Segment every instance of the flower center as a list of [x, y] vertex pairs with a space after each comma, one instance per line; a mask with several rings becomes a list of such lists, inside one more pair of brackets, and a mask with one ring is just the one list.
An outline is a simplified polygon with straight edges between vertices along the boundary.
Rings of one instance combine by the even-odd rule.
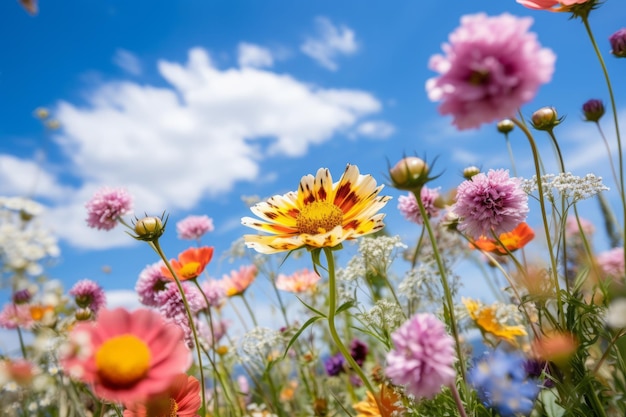
[[170, 417], [176, 417], [178, 416], [177, 411], [178, 413], [178, 405], [176, 401], [172, 398], [170, 398], [169, 401], [170, 401], [169, 416]]
[[145, 376], [150, 366], [151, 354], [147, 345], [140, 339], [133, 335], [127, 334], [114, 337], [103, 343], [96, 353], [95, 360], [99, 376], [107, 383], [111, 385], [125, 387], [131, 386]]
[[296, 220], [296, 227], [300, 233], [313, 234], [318, 234], [325, 233], [331, 230], [335, 227], [342, 224], [343, 220], [343, 211], [338, 207], [331, 203], [325, 202], [316, 201], [304, 206], [300, 212]]
[[468, 78], [468, 82], [473, 85], [478, 86], [485, 84], [488, 80], [490, 75], [488, 71], [484, 70], [475, 70], [470, 73], [470, 74]]
[[179, 271], [180, 277], [182, 279], [190, 279], [194, 278], [198, 276], [198, 268], [200, 267], [200, 263], [198, 262], [192, 261], [187, 263], [186, 263], [181, 267]]

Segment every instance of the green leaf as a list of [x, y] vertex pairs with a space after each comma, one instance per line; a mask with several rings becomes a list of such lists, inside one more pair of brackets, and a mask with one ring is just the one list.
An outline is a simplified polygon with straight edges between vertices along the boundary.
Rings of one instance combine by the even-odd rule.
[[306, 321], [303, 326], [296, 332], [287, 345], [285, 352], [283, 356], [283, 360], [287, 355], [289, 350], [293, 344], [298, 338], [303, 331], [308, 327], [317, 321], [322, 319], [324, 317], [316, 316], [315, 316]]
[[566, 410], [557, 404], [557, 396], [553, 390], [543, 389], [545, 390], [541, 390], [539, 396], [544, 408], [545, 414], [546, 417], [560, 417], [564, 416]]
[[335, 314], [339, 314], [344, 311], [347, 310], [355, 305], [355, 301], [351, 300], [352, 301], [348, 301], [343, 304], [336, 310]]
[[303, 300], [299, 297], [296, 296], [298, 299], [302, 304], [321, 318], [327, 318], [327, 315], [326, 315], [308, 304]]

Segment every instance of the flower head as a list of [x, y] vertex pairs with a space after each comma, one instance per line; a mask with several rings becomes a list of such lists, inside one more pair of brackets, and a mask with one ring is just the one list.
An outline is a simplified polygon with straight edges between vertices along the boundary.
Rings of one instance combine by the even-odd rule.
[[[526, 7], [532, 9], [540, 10], [561, 11], [567, 11], [572, 6], [579, 4], [592, 3], [596, 0], [517, 0], [517, 3], [521, 4]], [[554, 6], [561, 6], [557, 8]]]
[[528, 212], [528, 197], [521, 187], [520, 179], [510, 178], [507, 170], [489, 170], [488, 174], [480, 173], [465, 181], [458, 186], [456, 200], [452, 210], [460, 218], [459, 229], [476, 239], [484, 235], [489, 237], [493, 233], [499, 235], [512, 230], [525, 220]]
[[601, 253], [596, 256], [596, 261], [603, 273], [607, 276], [615, 278], [624, 278], [625, 273], [624, 258], [624, 247], [618, 247]]
[[276, 280], [276, 288], [281, 289], [279, 290], [295, 293], [305, 292], [313, 288], [321, 278], [318, 274], [305, 268], [306, 269], [299, 270], [288, 276], [284, 274], [279, 274]]
[[97, 229], [111, 230], [116, 226], [118, 219], [132, 210], [132, 198], [128, 192], [121, 188], [115, 188], [103, 187], [94, 194], [92, 198], [85, 205], [88, 214], [87, 221], [88, 226]]
[[443, 323], [431, 314], [424, 313], [415, 315], [406, 322], [391, 335], [394, 347], [387, 355], [387, 367], [385, 372], [394, 384], [405, 385], [406, 391], [417, 398], [424, 397], [429, 398], [439, 393], [442, 386], [454, 383], [455, 373], [453, 366], [455, 359], [453, 338], [447, 334]]
[[75, 326], [70, 333], [68, 345], [64, 347], [61, 362], [63, 369], [72, 377], [92, 385], [94, 394], [108, 401], [127, 403], [144, 400], [167, 389], [179, 373], [184, 372], [191, 363], [190, 353], [184, 343], [182, 331], [177, 327], [166, 323], [156, 311], [141, 309], [130, 312], [120, 308], [113, 310], [101, 310], [95, 322], [82, 322]]
[[220, 281], [215, 280], [211, 279], [204, 282], [201, 285], [202, 292], [203, 292], [209, 305], [205, 307], [221, 308], [225, 302], [226, 296], [226, 292]]
[[162, 268], [164, 265], [162, 260], [151, 265], [146, 266], [140, 273], [136, 284], [135, 289], [139, 297], [140, 302], [145, 305], [154, 307], [158, 306], [157, 297], [158, 293], [165, 290], [167, 283], [172, 281], [168, 277], [164, 275]]
[[505, 255], [523, 247], [533, 239], [535, 235], [533, 229], [529, 227], [526, 222], [522, 222], [514, 229], [511, 232], [501, 233], [497, 240], [483, 236], [471, 242], [470, 247], [482, 250], [482, 251], [494, 253], [498, 255]]
[[[408, 195], [398, 197], [398, 209], [407, 220], [414, 222], [418, 224], [423, 224], [423, 220], [419, 208], [417, 200], [414, 193], [408, 193]], [[426, 212], [429, 218], [437, 217], [439, 213], [439, 207], [436, 206], [436, 201], [439, 197], [439, 193], [438, 189], [433, 189], [423, 186], [420, 192], [420, 196]]]
[[453, 124], [460, 129], [477, 128], [482, 124], [514, 116], [519, 107], [534, 97], [540, 85], [549, 81], [554, 70], [555, 56], [551, 50], [542, 47], [537, 41], [535, 33], [529, 33], [528, 29], [532, 23], [532, 18], [518, 18], [507, 13], [493, 18], [483, 14], [462, 16], [460, 26], [449, 36], [449, 43], [442, 46], [446, 56], [436, 55], [431, 58], [429, 67], [441, 76], [427, 80], [426, 87], [430, 100], [443, 102], [439, 108], [440, 113], [453, 116]]
[[84, 279], [79, 281], [70, 289], [69, 294], [74, 296], [77, 305], [82, 308], [88, 308], [96, 314], [100, 309], [106, 305], [106, 298], [104, 290], [94, 281], [88, 279]]
[[[206, 266], [211, 260], [213, 255], [214, 248], [205, 246], [204, 247], [194, 248], [190, 248], [180, 253], [178, 259], [172, 259], [170, 262], [171, 266], [179, 280], [183, 281], [197, 278], [204, 270]], [[162, 266], [161, 271], [166, 278], [173, 280], [174, 278], [169, 270], [166, 266]]]
[[257, 267], [253, 264], [245, 266], [241, 266], [238, 270], [231, 271], [230, 275], [224, 275], [222, 279], [219, 282], [225, 292], [226, 296], [230, 297], [243, 294], [255, 279], [258, 273]]
[[340, 374], [345, 371], [345, 359], [342, 354], [339, 352], [334, 355], [329, 357], [324, 361], [324, 365], [326, 372], [329, 376], [336, 376]]
[[143, 402], [135, 402], [126, 404], [123, 416], [128, 417], [172, 416], [181, 417], [200, 417], [197, 413], [201, 407], [200, 386], [199, 382], [195, 377], [184, 374], [179, 374], [174, 379], [169, 388], [164, 392], [154, 396]]
[[242, 218], [242, 224], [251, 228], [270, 233], [272, 235], [244, 235], [246, 245], [262, 253], [273, 253], [298, 249], [306, 246], [311, 248], [334, 247], [346, 240], [373, 233], [382, 229], [384, 214], [376, 214], [391, 197], [378, 196], [383, 186], [376, 186], [376, 182], [370, 175], [360, 175], [358, 168], [349, 164], [340, 180], [333, 184], [329, 169], [319, 169], [315, 177], [308, 175], [302, 178], [297, 192], [291, 192], [282, 196], [277, 195], [252, 207], [251, 211], [263, 220], [246, 217]]
[[205, 215], [200, 216], [189, 216], [177, 223], [176, 226], [178, 237], [185, 240], [198, 240], [205, 234], [214, 230], [213, 220]]
[[496, 409], [504, 417], [514, 417], [520, 415], [528, 415], [534, 406], [534, 402], [539, 390], [537, 383], [527, 378], [525, 367], [526, 358], [518, 352], [507, 352], [502, 349], [497, 349], [478, 361], [470, 371], [469, 378], [471, 384], [477, 389], [479, 396], [487, 405]]
[[498, 305], [484, 306], [480, 303], [471, 299], [463, 298], [463, 302], [468, 312], [470, 317], [476, 324], [482, 332], [487, 332], [512, 344], [517, 346], [516, 337], [523, 336], [527, 334], [523, 326], [519, 325], [510, 325], [498, 316]]
[[31, 311], [31, 307], [27, 304], [15, 304], [11, 302], [5, 304], [0, 314], [0, 328], [13, 329], [17, 328], [30, 329], [35, 324], [35, 320], [32, 316]]
[[611, 52], [614, 56], [622, 58], [626, 58], [626, 28], [622, 28], [611, 35], [609, 38], [610, 43], [612, 48]]
[[585, 121], [595, 122], [597, 123], [605, 113], [605, 109], [604, 105], [602, 101], [598, 99], [590, 99], [583, 104], [582, 108]]
[[[377, 395], [378, 403], [372, 393], [367, 390], [366, 399], [353, 405], [354, 409], [357, 413], [356, 417], [390, 417], [402, 414], [403, 409], [400, 396], [390, 387], [383, 385]], [[378, 407], [380, 403], [381, 408]]]
[[351, 356], [359, 366], [362, 366], [366, 358], [369, 351], [367, 344], [356, 338], [352, 340], [350, 347], [350, 354]]

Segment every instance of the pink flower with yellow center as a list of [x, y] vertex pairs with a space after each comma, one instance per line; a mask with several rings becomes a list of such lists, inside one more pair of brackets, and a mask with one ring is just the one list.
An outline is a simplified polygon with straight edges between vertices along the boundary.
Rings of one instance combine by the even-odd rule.
[[143, 417], [162, 416], [191, 417], [200, 417], [197, 413], [201, 407], [200, 386], [199, 382], [195, 377], [184, 374], [177, 375], [172, 384], [166, 392], [152, 397], [144, 402], [126, 404], [127, 407], [123, 414], [124, 417]]
[[317, 283], [321, 278], [318, 274], [305, 268], [288, 276], [284, 274], [279, 274], [276, 281], [276, 287], [281, 290], [294, 293], [302, 293], [314, 288]]
[[347, 240], [379, 231], [384, 227], [383, 221], [384, 215], [377, 213], [391, 197], [378, 195], [384, 186], [377, 186], [376, 181], [369, 175], [360, 175], [358, 167], [354, 165], [348, 165], [339, 181], [333, 183], [329, 169], [320, 168], [315, 176], [309, 175], [302, 177], [297, 191], [271, 197], [268, 201], [259, 203], [251, 207], [251, 211], [262, 220], [248, 217], [242, 218], [242, 224], [257, 230], [269, 233], [271, 235], [243, 235], [246, 245], [261, 253], [274, 253], [293, 250], [305, 247], [313, 248], [334, 247]]
[[[204, 270], [206, 266], [212, 259], [214, 247], [206, 247], [190, 248], [180, 253], [178, 259], [174, 259], [170, 260], [170, 264], [179, 280], [183, 281], [197, 278]], [[166, 266], [162, 266], [161, 271], [165, 277], [173, 280], [174, 278], [172, 274]]]
[[96, 396], [108, 401], [126, 403], [143, 401], [156, 394], [164, 392], [180, 373], [184, 373], [191, 363], [191, 355], [184, 342], [182, 330], [177, 326], [167, 323], [156, 311], [141, 309], [130, 312], [121, 308], [113, 310], [101, 310], [95, 322], [80, 323], [74, 327], [69, 336], [69, 341], [62, 351], [61, 364], [65, 372], [73, 378], [91, 385]]
[[224, 275], [222, 279], [218, 282], [223, 289], [227, 297], [230, 297], [243, 294], [255, 279], [258, 273], [258, 268], [254, 265], [250, 265], [246, 266], [242, 266], [237, 270], [231, 271], [230, 275]]

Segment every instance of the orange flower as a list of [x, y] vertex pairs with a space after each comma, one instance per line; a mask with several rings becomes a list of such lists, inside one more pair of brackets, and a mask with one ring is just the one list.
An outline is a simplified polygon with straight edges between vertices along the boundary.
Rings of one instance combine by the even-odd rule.
[[[214, 248], [212, 247], [202, 247], [198, 248], [190, 248], [180, 253], [178, 259], [173, 259], [169, 261], [177, 277], [182, 281], [194, 279], [200, 275], [204, 270], [206, 266], [212, 259]], [[167, 278], [173, 280], [174, 278], [166, 266], [162, 266], [161, 269], [162, 274]]]
[[517, 345], [516, 337], [528, 335], [522, 325], [509, 325], [499, 322], [496, 313], [496, 305], [484, 306], [480, 303], [471, 299], [463, 298], [462, 301], [466, 308], [471, 319], [474, 321], [481, 331], [489, 333], [497, 337], [505, 340], [513, 345]]
[[574, 336], [569, 333], [564, 333], [554, 332], [543, 336], [533, 342], [533, 350], [536, 356], [541, 359], [552, 362], [560, 366], [566, 365], [571, 357], [577, 350], [578, 344]]
[[500, 234], [499, 241], [482, 236], [478, 239], [470, 243], [470, 248], [475, 249], [479, 249], [486, 252], [491, 252], [500, 255], [505, 255], [509, 252], [512, 252], [523, 247], [534, 238], [535, 235], [533, 229], [529, 227], [527, 223], [523, 222], [510, 232]]
[[393, 415], [402, 415], [398, 414], [403, 410], [401, 406], [397, 405], [399, 403], [400, 399], [399, 395], [390, 388], [383, 385], [378, 397], [382, 410], [380, 410], [375, 398], [371, 392], [367, 391], [367, 398], [364, 400], [353, 405], [354, 410], [357, 412], [357, 417], [390, 417]]
[[222, 279], [219, 282], [228, 297], [230, 297], [243, 294], [255, 279], [258, 272], [256, 265], [250, 265], [248, 266], [241, 266], [239, 270], [231, 271], [230, 276], [224, 275]]

